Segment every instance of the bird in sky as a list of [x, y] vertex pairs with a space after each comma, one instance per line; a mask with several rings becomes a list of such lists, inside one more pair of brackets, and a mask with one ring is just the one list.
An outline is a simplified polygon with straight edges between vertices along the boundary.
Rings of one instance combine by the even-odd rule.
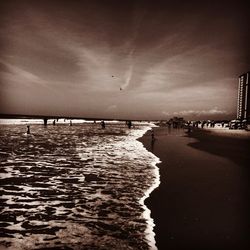
[[[120, 89], [121, 92], [123, 90], [121, 86]], [[116, 76], [112, 75], [112, 79], [113, 78]]]

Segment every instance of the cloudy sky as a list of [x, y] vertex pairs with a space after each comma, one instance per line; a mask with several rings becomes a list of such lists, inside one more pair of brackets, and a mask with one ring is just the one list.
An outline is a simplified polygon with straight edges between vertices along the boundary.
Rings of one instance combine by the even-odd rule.
[[83, 117], [145, 119], [167, 119], [173, 116], [181, 116], [190, 119], [234, 118], [236, 111], [238, 76], [250, 70], [249, 55], [249, 15], [246, 1], [155, 1], [140, 0], [112, 1], [108, 0], [70, 1], [25, 1], [1, 0], [0, 27], [0, 113], [78, 116]]

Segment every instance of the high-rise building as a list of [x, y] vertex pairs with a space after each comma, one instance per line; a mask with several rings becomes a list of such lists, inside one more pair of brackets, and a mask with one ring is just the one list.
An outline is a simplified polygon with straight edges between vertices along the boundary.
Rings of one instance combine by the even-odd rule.
[[238, 97], [237, 114], [237, 119], [250, 121], [250, 99], [249, 88], [250, 72], [247, 72], [239, 77]]

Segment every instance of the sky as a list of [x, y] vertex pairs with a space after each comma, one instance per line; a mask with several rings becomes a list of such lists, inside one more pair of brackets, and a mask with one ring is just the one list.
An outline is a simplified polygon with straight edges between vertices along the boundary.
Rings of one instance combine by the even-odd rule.
[[74, 0], [62, 1], [26, 1], [2, 0], [0, 6], [0, 113], [9, 114], [44, 115], [73, 116], [91, 118], [147, 119], [168, 119], [174, 116], [183, 117], [187, 119], [230, 119], [236, 116], [238, 76], [250, 70], [249, 51], [249, 15], [246, 1], [186, 1], [128, 0], [124, 1], [98, 0], [80, 1]]

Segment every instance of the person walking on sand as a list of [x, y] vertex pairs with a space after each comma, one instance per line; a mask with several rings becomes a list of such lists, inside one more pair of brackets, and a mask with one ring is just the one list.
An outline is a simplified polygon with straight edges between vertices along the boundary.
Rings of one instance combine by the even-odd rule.
[[151, 149], [153, 153], [154, 151], [154, 145], [156, 140], [154, 135], [154, 131], [152, 129], [151, 134]]
[[152, 142], [155, 141], [154, 131], [152, 129], [151, 134], [151, 138]]
[[201, 126], [203, 129], [206, 122], [204, 120], [201, 125]]
[[27, 125], [27, 134], [30, 134], [30, 127], [31, 126]]

